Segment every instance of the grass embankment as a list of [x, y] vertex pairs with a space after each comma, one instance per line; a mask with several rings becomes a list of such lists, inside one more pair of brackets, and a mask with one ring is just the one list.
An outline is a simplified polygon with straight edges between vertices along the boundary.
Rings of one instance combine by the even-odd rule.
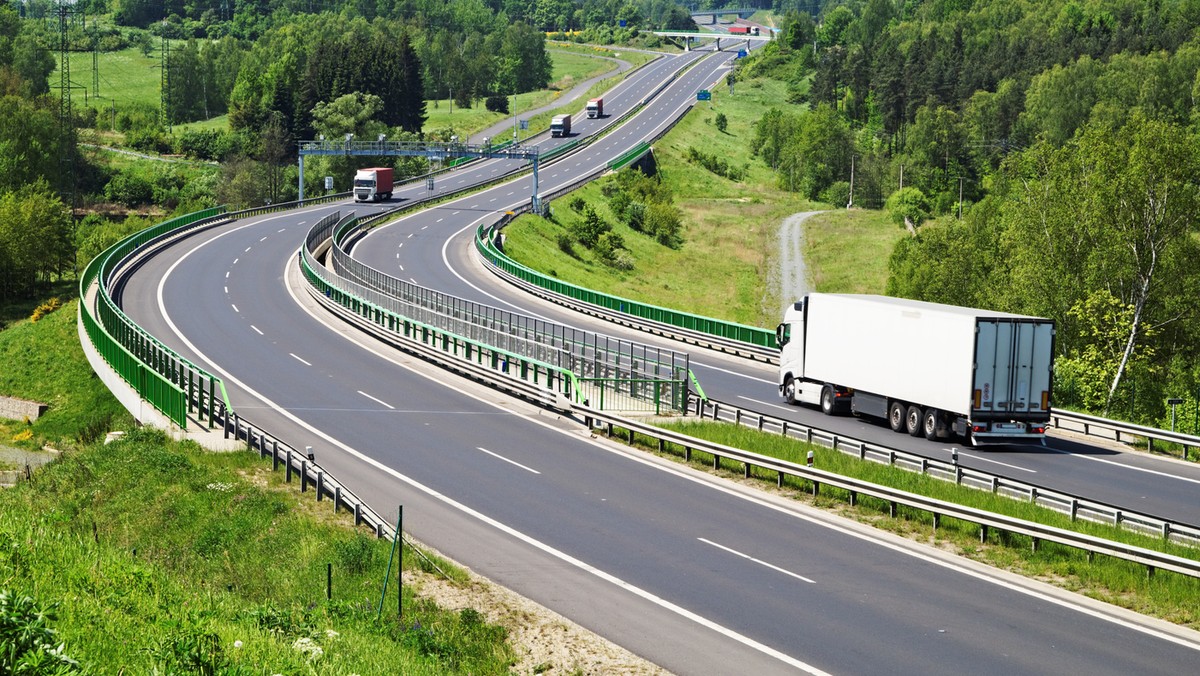
[[[815, 499], [811, 494], [811, 483], [785, 477], [784, 491], [794, 498], [928, 544], [950, 549], [962, 555], [1123, 607], [1200, 630], [1200, 609], [1194, 601], [1200, 596], [1200, 580], [1167, 572], [1148, 575], [1145, 567], [1101, 555], [1089, 562], [1086, 552], [1043, 541], [1035, 553], [1028, 537], [990, 530], [986, 543], [979, 542], [979, 525], [943, 516], [935, 532], [930, 513], [899, 507], [896, 519], [888, 516], [888, 503], [859, 495], [855, 508], [850, 506], [847, 492], [823, 485]], [[732, 424], [701, 421], [661, 423], [666, 429], [802, 465], [809, 450], [813, 450], [815, 468], [942, 500], [1193, 559], [1197, 558], [1197, 551], [1122, 529], [1085, 521], [1073, 521], [1058, 512], [912, 472], [868, 462], [826, 448]], [[760, 486], [775, 486], [777, 473], [753, 468], [750, 477], [760, 480]], [[733, 477], [743, 477], [743, 464], [722, 459], [720, 473]], [[692, 465], [711, 470], [713, 456], [693, 449]], [[683, 448], [667, 443], [666, 453], [676, 459], [682, 458]], [[635, 442], [657, 452], [657, 442], [635, 436]]]
[[[96, 57], [96, 70], [99, 87], [98, 94], [94, 87], [92, 52], [71, 52], [69, 56], [72, 80], [82, 86], [83, 92], [73, 94], [74, 105], [84, 104], [107, 114], [113, 106], [119, 112], [124, 104], [144, 104], [157, 107], [161, 100], [161, 62], [158, 44], [148, 55], [143, 55], [140, 48], [131, 47], [117, 51], [99, 53]], [[60, 78], [57, 66], [50, 76], [52, 84]]]
[[[411, 593], [413, 571], [428, 565], [406, 548], [403, 620], [396, 618], [395, 567], [382, 621], [376, 618], [391, 545], [353, 528], [349, 514], [333, 515], [329, 503], [304, 499], [253, 453], [207, 454], [191, 442], [175, 443], [156, 431], [141, 430], [109, 445], [86, 440], [84, 428], [132, 427], [131, 421], [88, 369], [74, 333], [74, 302], [36, 323], [21, 322], [0, 333], [0, 393], [51, 402], [49, 414], [34, 423], [4, 421], [2, 442], [21, 446], [52, 441], [67, 451], [62, 458], [38, 471], [32, 480], [0, 494], [0, 590], [34, 598], [34, 610], [56, 606], [55, 616], [42, 622], [58, 632], [57, 642], [90, 673], [266, 673], [381, 674], [506, 673], [514, 658], [502, 628], [488, 624], [475, 610], [445, 611]], [[326, 565], [332, 564], [332, 599], [326, 599]], [[461, 581], [465, 575], [440, 560], [437, 565]], [[35, 616], [26, 615], [28, 627], [39, 624]]]
[[[772, 326], [778, 321], [778, 227], [785, 217], [801, 211], [830, 208], [778, 188], [775, 174], [750, 152], [755, 122], [785, 97], [785, 83], [760, 79], [737, 83], [732, 95], [724, 85], [713, 90], [713, 104], [699, 103], [653, 149], [662, 182], [669, 187], [685, 217], [684, 243], [678, 250], [658, 245], [616, 220], [595, 183], [554, 201], [554, 222], [523, 215], [507, 228], [506, 252], [522, 264], [585, 287], [644, 302], [751, 325]], [[887, 277], [886, 262], [894, 241], [902, 234], [878, 212], [841, 210], [812, 217], [807, 223], [806, 263], [819, 291], [882, 293]], [[556, 236], [581, 216], [565, 206], [580, 196], [621, 234], [636, 263], [631, 272], [600, 264], [586, 249], [576, 246], [574, 256], [559, 251]], [[692, 148], [723, 161], [743, 175], [737, 180], [722, 177], [689, 158]], [[724, 133], [716, 129], [716, 114], [725, 114], [728, 124]]]
[[[517, 117], [523, 117], [520, 113], [549, 104], [582, 81], [612, 70], [616, 64], [576, 50], [550, 49], [549, 54], [553, 63], [550, 88], [516, 95], [515, 102]], [[469, 136], [507, 118], [511, 120], [513, 116], [512, 108], [508, 114], [487, 111], [482, 100], [478, 100], [472, 108], [465, 109], [451, 105], [450, 99], [427, 100], [426, 109], [427, 119], [424, 126], [426, 133], [451, 127], [461, 136]], [[514, 97], [510, 96], [508, 105], [512, 106]]]

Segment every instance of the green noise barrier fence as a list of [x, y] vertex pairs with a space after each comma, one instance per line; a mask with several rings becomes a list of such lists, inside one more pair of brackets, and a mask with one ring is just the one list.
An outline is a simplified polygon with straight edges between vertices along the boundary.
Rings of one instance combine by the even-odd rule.
[[[630, 300], [581, 287], [543, 274], [513, 261], [495, 246], [493, 239], [494, 225], [480, 225], [475, 236], [476, 248], [487, 261], [504, 272], [526, 282], [560, 295], [614, 312], [652, 321], [687, 330], [767, 348], [775, 348], [775, 333], [769, 330], [701, 316]], [[508, 223], [506, 218], [499, 225]]]
[[[195, 412], [198, 420], [212, 427], [229, 407], [227, 393], [221, 380], [182, 357], [132, 321], [120, 308], [109, 293], [115, 273], [143, 248], [179, 235], [183, 231], [215, 222], [289, 209], [344, 198], [348, 192], [314, 199], [259, 207], [231, 213], [222, 205], [177, 217], [128, 236], [102, 252], [85, 267], [79, 286], [80, 303], [78, 319], [92, 345], [110, 367], [147, 402], [181, 428], [186, 429], [188, 412]], [[93, 304], [88, 290], [97, 282]]]
[[574, 372], [485, 344], [405, 316], [387, 306], [393, 299], [380, 292], [349, 280], [336, 277], [327, 271], [314, 256], [317, 245], [338, 231], [351, 226], [357, 220], [352, 214], [338, 221], [336, 217], [323, 219], [310, 230], [300, 256], [301, 270], [307, 282], [322, 295], [337, 305], [393, 334], [422, 344], [456, 360], [469, 362], [572, 400], [579, 398], [579, 390]]

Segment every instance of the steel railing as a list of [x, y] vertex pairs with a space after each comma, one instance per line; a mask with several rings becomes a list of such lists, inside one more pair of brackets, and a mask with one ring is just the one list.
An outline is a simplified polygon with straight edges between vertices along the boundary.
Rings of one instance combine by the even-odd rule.
[[1079, 432], [1087, 436], [1110, 439], [1122, 443], [1133, 443], [1139, 440], [1145, 440], [1147, 451], [1155, 451], [1155, 442], [1178, 445], [1182, 448], [1181, 455], [1182, 459], [1188, 459], [1190, 449], [1200, 448], [1200, 436], [1190, 435], [1105, 418], [1089, 414], [1057, 409], [1051, 409], [1051, 423], [1054, 427], [1067, 431]]
[[814, 495], [825, 485], [849, 492], [851, 504], [855, 504], [859, 496], [868, 496], [887, 502], [894, 516], [898, 504], [933, 514], [935, 529], [943, 516], [981, 525], [981, 540], [986, 540], [989, 528], [1031, 537], [1035, 550], [1042, 541], [1073, 547], [1092, 553], [1106, 555], [1147, 566], [1150, 571], [1161, 569], [1193, 577], [1200, 577], [1200, 561], [1003, 515], [919, 495], [710, 442], [598, 411], [580, 411], [587, 419], [588, 427], [606, 429], [609, 437], [617, 436], [616, 429], [628, 430], [627, 441], [632, 443], [636, 434], [658, 441], [661, 450], [667, 442], [682, 447], [686, 459], [690, 461], [695, 450], [712, 456], [714, 467], [719, 467], [722, 459], [743, 464], [745, 477], [750, 477], [752, 466], [777, 473], [777, 482], [782, 486], [785, 476], [810, 482]]
[[738, 424], [771, 433], [777, 433], [803, 442], [821, 445], [864, 460], [897, 467], [955, 483], [1038, 505], [1067, 515], [1071, 518], [1118, 526], [1143, 534], [1160, 536], [1172, 542], [1190, 546], [1200, 545], [1200, 527], [1177, 522], [1068, 494], [1041, 486], [962, 466], [956, 462], [939, 460], [868, 442], [827, 430], [740, 408], [735, 405], [711, 399], [703, 400], [695, 398], [690, 407], [699, 417]]

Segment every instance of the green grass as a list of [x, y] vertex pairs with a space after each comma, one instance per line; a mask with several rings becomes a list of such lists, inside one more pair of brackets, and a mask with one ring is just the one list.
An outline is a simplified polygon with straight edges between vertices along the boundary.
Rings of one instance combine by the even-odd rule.
[[[623, 272], [593, 263], [589, 252], [576, 245], [577, 260], [560, 252], [554, 240], [559, 228], [532, 216], [523, 216], [507, 228], [506, 252], [521, 263], [578, 284], [644, 302], [743, 323], [765, 326], [777, 323], [777, 306], [769, 279], [777, 248], [777, 227], [785, 216], [814, 207], [796, 194], [777, 190], [772, 173], [749, 153], [754, 123], [783, 97], [784, 84], [767, 81], [739, 83], [733, 96], [723, 87], [714, 91], [713, 106], [697, 105], [654, 149], [660, 173], [685, 215], [684, 245], [678, 251], [650, 243], [645, 237], [617, 224], [637, 263], [633, 272]], [[747, 177], [740, 182], [723, 178], [686, 159], [689, 146], [722, 157], [735, 167], [746, 167]], [[554, 216], [565, 226], [576, 216], [566, 206], [576, 194], [594, 206], [610, 223], [615, 223], [598, 188], [590, 185], [554, 201]], [[726, 133], [717, 131], [714, 118], [719, 111], [729, 118]]]
[[[599, 48], [581, 47], [564, 47], [556, 44], [548, 50], [553, 61], [552, 83], [548, 89], [520, 94], [515, 97], [516, 118], [530, 120], [530, 132], [547, 127], [550, 113], [542, 114], [531, 118], [521, 112], [544, 106], [553, 102], [583, 80], [608, 72], [615, 67], [614, 63], [595, 57], [600, 56], [614, 56], [613, 52]], [[426, 108], [427, 118], [424, 128], [426, 132], [451, 127], [462, 136], [471, 135], [507, 118], [511, 121], [514, 117], [512, 108], [507, 115], [487, 111], [482, 100], [472, 108], [465, 110], [455, 107], [451, 113], [449, 99], [428, 101]], [[628, 52], [619, 57], [637, 66], [649, 60], [650, 56], [639, 52]], [[567, 105], [583, 107], [582, 100], [578, 99]], [[612, 78], [605, 78], [606, 88], [610, 86]]]
[[[128, 426], [132, 420], [111, 394], [100, 383], [85, 359], [77, 337], [76, 322], [77, 301], [72, 301], [37, 322], [19, 321], [0, 332], [0, 394], [38, 401], [49, 405], [47, 412], [29, 426], [23, 421], [0, 420], [0, 442], [35, 451], [47, 442], [57, 446], [94, 441], [115, 425]], [[32, 431], [31, 439], [19, 439]]]
[[[686, 218], [685, 243], [679, 251], [656, 245], [616, 222], [598, 188], [590, 185], [554, 201], [555, 224], [533, 216], [522, 216], [506, 229], [506, 253], [526, 266], [585, 287], [652, 304], [751, 325], [772, 326], [778, 321], [778, 290], [773, 281], [778, 259], [777, 229], [784, 218], [799, 211], [830, 208], [778, 188], [776, 175], [750, 152], [756, 121], [785, 98], [786, 83], [765, 79], [738, 82], [732, 94], [725, 85], [714, 89], [712, 105], [701, 102], [669, 133], [653, 147], [660, 177], [671, 189]], [[844, 293], [883, 293], [888, 278], [887, 262], [896, 241], [905, 235], [882, 211], [838, 209], [811, 217], [806, 223], [805, 261], [817, 291]], [[574, 257], [560, 252], [555, 236], [579, 217], [565, 206], [577, 195], [595, 208], [621, 233], [636, 262], [635, 271], [623, 272], [596, 262], [590, 252], [577, 244]], [[726, 160], [732, 167], [745, 169], [745, 177], [737, 181], [721, 177], [688, 159], [691, 147]], [[729, 122], [725, 132], [717, 131], [715, 117], [722, 112]]]
[[[140, 103], [157, 107], [161, 100], [161, 61], [157, 48], [148, 56], [143, 56], [140, 49], [131, 47], [118, 51], [100, 53], [97, 58], [97, 70], [99, 77], [99, 100], [93, 87], [92, 52], [73, 52], [69, 55], [72, 82], [84, 88], [82, 92], [76, 91], [72, 96], [74, 105], [85, 105], [107, 111], [114, 103], [119, 111], [123, 104]], [[60, 76], [58, 67], [50, 75], [51, 83], [58, 83]]]
[[[191, 443], [173, 443], [160, 433], [142, 429], [111, 445], [91, 445], [41, 469], [33, 482], [0, 494], [0, 564], [9, 590], [58, 607], [57, 631], [67, 653], [97, 673], [219, 673], [283, 673], [380, 674], [505, 673], [513, 658], [501, 628], [483, 623], [477, 611], [445, 611], [413, 596], [412, 572], [428, 564], [406, 548], [403, 565], [408, 573], [403, 620], [397, 618], [394, 575], [382, 620], [375, 619], [391, 545], [352, 527], [352, 516], [327, 512], [329, 504], [304, 500], [253, 453], [208, 454]], [[293, 646], [304, 637], [317, 642], [324, 654], [313, 660]], [[332, 564], [332, 599], [326, 600], [326, 564]]]
[[[0, 333], [0, 394], [49, 402], [51, 411], [37, 422], [0, 421], [0, 443], [26, 448], [54, 441], [65, 455], [34, 473], [34, 478], [0, 494], [0, 590], [32, 598], [37, 609], [54, 609], [49, 621], [68, 654], [90, 673], [141, 673], [504, 674], [515, 661], [503, 628], [486, 623], [476, 610], [445, 610], [413, 594], [413, 581], [434, 570], [408, 548], [404, 553], [403, 621], [396, 619], [396, 585], [392, 584], [382, 621], [375, 619], [391, 545], [353, 527], [352, 517], [300, 493], [252, 452], [209, 454], [190, 442], [173, 442], [157, 431], [138, 429], [88, 368], [75, 335], [75, 301], [35, 323], [17, 320]], [[89, 425], [101, 434], [114, 427], [134, 431], [109, 445], [82, 439]], [[324, 654], [311, 660], [293, 646], [302, 638], [313, 639]], [[435, 558], [434, 562], [458, 584], [468, 582], [465, 573]], [[326, 565], [332, 564], [332, 600], [326, 600]]]
[[[1036, 554], [1028, 537], [991, 531], [986, 544], [979, 541], [979, 525], [944, 517], [935, 533], [930, 513], [900, 507], [896, 519], [888, 516], [888, 503], [859, 495], [857, 507], [850, 507], [847, 492], [822, 485], [819, 498], [812, 498], [810, 482], [787, 478], [783, 487], [792, 496], [894, 532], [938, 546], [949, 545], [960, 554], [1114, 604], [1193, 628], [1200, 628], [1200, 611], [1194, 602], [1200, 593], [1200, 579], [1163, 572], [1150, 577], [1143, 566], [1099, 555], [1091, 563], [1081, 550], [1043, 542]], [[1065, 515], [1024, 502], [961, 486], [916, 473], [857, 459], [836, 451], [733, 424], [696, 421], [662, 423], [662, 428], [803, 465], [809, 450], [814, 452], [814, 466], [822, 470], [958, 504], [1194, 559], [1198, 557], [1196, 550], [1110, 526], [1083, 521], [1072, 521]], [[694, 450], [691, 457], [693, 465], [712, 469], [712, 455]], [[721, 471], [741, 477], [744, 471], [742, 463], [721, 460]], [[775, 485], [777, 473], [753, 468], [750, 476]], [[683, 449], [667, 443], [667, 453], [680, 458]], [[657, 449], [657, 442], [634, 436], [644, 447]]]
[[907, 235], [905, 230], [896, 226], [886, 212], [874, 210], [842, 209], [815, 215], [806, 222], [805, 261], [816, 291], [833, 293], [860, 293], [883, 294], [888, 277], [888, 261], [896, 242]]

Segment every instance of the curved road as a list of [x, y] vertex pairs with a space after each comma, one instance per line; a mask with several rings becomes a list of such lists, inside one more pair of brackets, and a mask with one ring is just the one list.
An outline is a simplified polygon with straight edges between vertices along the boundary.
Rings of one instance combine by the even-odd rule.
[[[342, 203], [249, 219], [198, 233], [147, 261], [124, 288], [122, 304], [135, 321], [186, 355], [224, 377], [235, 409], [297, 448], [312, 444], [321, 463], [384, 514], [404, 503], [411, 534], [478, 571], [673, 671], [685, 673], [867, 672], [1186, 673], [1196, 661], [1196, 634], [1000, 573], [817, 511], [592, 438], [574, 422], [505, 398], [368, 339], [313, 307], [295, 277], [296, 251], [310, 224]], [[359, 246], [424, 285], [459, 294], [516, 296], [486, 280], [462, 243], [464, 223], [503, 206], [513, 188], [502, 186], [398, 222]], [[627, 127], [647, 133], [675, 106], [715, 80], [727, 55], [692, 54], [663, 60], [663, 65], [703, 59]], [[723, 357], [703, 357], [706, 389], [739, 382], [748, 391], [771, 390], [769, 374]], [[554, 175], [590, 161], [580, 156], [548, 171]], [[626, 97], [652, 82], [633, 77]], [[490, 171], [490, 161], [458, 175]], [[542, 179], [547, 190], [566, 175]], [[613, 138], [613, 149], [630, 144]]]

